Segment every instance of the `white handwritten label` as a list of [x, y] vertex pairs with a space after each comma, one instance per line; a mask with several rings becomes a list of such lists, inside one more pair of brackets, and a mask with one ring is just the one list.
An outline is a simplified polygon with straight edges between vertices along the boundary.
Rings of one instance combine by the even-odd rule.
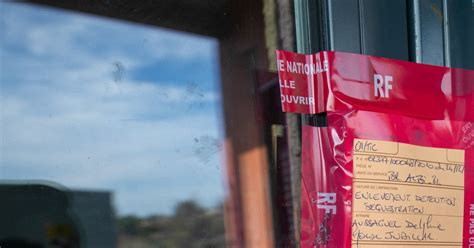
[[352, 247], [384, 247], [390, 245], [390, 247], [433, 247], [437, 246], [452, 247], [462, 247], [464, 196], [464, 150], [426, 147], [394, 142], [355, 139], [353, 150], [353, 186]]

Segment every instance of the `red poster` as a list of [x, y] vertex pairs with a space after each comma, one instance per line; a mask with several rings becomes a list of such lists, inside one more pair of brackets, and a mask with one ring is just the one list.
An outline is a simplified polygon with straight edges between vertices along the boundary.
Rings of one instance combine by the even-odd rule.
[[277, 51], [283, 111], [313, 114], [327, 112], [327, 127], [303, 126], [301, 238], [301, 247], [474, 247], [474, 71], [418, 64], [376, 57], [335, 52], [323, 52], [313, 55], [304, 55]]

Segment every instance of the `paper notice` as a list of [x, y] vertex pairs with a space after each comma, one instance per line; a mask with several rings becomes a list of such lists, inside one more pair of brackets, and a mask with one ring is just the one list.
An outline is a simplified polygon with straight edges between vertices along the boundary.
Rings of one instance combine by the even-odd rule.
[[355, 139], [353, 151], [353, 184], [352, 247], [462, 247], [464, 195], [464, 150], [426, 147], [394, 142]]

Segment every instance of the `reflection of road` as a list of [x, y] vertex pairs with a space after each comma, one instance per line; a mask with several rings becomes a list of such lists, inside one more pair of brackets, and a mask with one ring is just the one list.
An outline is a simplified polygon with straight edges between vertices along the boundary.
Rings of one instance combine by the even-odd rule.
[[0, 198], [3, 202], [0, 206], [0, 244], [5, 247], [68, 247], [72, 248], [79, 247], [115, 247], [116, 233], [115, 229], [114, 216], [110, 202], [110, 192], [102, 192], [71, 191], [53, 183], [45, 182], [10, 181], [0, 183]]
[[132, 215], [119, 217], [118, 222], [118, 232], [119, 248], [153, 248], [158, 247], [177, 248], [183, 247], [190, 248], [213, 247], [217, 248], [222, 247], [228, 247], [231, 245], [226, 244], [224, 232], [223, 208], [222, 204], [213, 208], [208, 208], [201, 206], [198, 202], [191, 200], [186, 200], [177, 204], [172, 215], [155, 215], [144, 217], [134, 216]]

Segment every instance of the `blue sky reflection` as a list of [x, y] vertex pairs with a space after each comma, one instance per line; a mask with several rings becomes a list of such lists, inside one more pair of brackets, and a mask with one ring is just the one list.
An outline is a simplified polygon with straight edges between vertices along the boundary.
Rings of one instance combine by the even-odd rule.
[[192, 36], [170, 31], [68, 12], [17, 4], [0, 3], [0, 56], [1, 104], [0, 119], [0, 179], [44, 179], [57, 182], [73, 189], [108, 190], [113, 191], [117, 213], [145, 215], [171, 212], [178, 200], [194, 199], [210, 207], [221, 201], [223, 194], [221, 163], [222, 137], [217, 42], [209, 38]]

